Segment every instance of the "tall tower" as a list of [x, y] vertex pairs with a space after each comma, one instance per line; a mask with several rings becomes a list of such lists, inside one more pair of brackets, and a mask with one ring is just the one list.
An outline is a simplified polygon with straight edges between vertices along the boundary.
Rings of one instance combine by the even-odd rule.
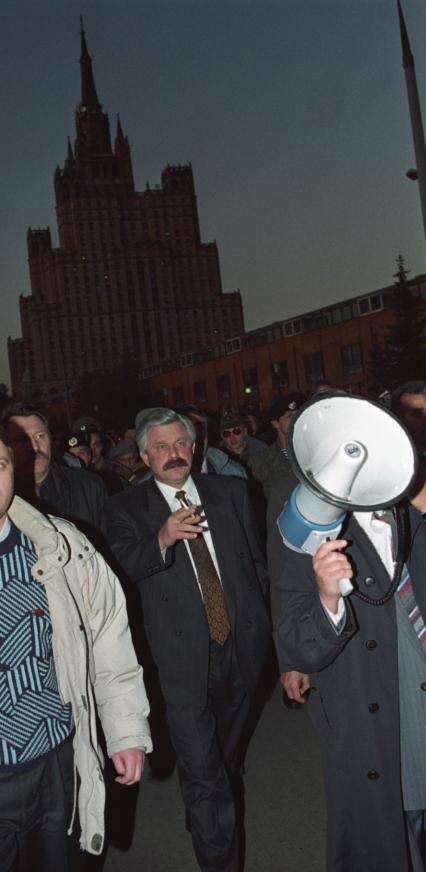
[[413, 138], [415, 154], [417, 175], [425, 237], [426, 237], [426, 147], [416, 78], [414, 58], [411, 50], [400, 0], [398, 0], [398, 12], [403, 55], [402, 59], [406, 82]]
[[81, 100], [76, 109], [76, 136], [73, 145], [69, 139], [64, 166], [55, 170], [54, 179], [59, 246], [53, 248], [49, 229], [29, 229], [28, 243], [31, 295], [20, 298], [22, 339], [8, 340], [13, 393], [17, 395], [32, 393], [61, 393], [64, 383], [70, 388], [79, 378], [92, 372], [107, 371], [131, 354], [141, 370], [168, 360], [178, 367], [181, 356], [208, 348], [244, 331], [240, 292], [222, 293], [217, 244], [201, 242], [192, 166], [168, 166], [162, 171], [161, 184], [141, 192], [135, 190], [129, 144], [118, 117], [113, 144], [108, 117], [99, 101], [84, 30], [81, 22]]

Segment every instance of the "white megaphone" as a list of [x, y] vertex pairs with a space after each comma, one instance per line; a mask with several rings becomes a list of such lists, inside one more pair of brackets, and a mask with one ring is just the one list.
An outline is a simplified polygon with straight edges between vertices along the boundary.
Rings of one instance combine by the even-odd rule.
[[[417, 456], [409, 434], [395, 416], [380, 405], [368, 399], [337, 393], [321, 396], [304, 405], [292, 420], [287, 437], [286, 447], [290, 463], [301, 484], [296, 487], [277, 521], [280, 532], [286, 545], [293, 550], [314, 555], [324, 541], [337, 539], [347, 511], [372, 511], [393, 506], [401, 500], [409, 490], [415, 477], [417, 466]], [[353, 586], [349, 579], [342, 579], [339, 584], [343, 597], [352, 592]]]

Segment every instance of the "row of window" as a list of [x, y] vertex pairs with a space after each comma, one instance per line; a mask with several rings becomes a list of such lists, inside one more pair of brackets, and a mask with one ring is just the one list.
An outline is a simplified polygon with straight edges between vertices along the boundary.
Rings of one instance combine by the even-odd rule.
[[[358, 342], [341, 347], [342, 359], [342, 368], [345, 376], [349, 376], [363, 372], [362, 348]], [[304, 363], [307, 382], [312, 385], [326, 379], [322, 352], [312, 352], [304, 355]], [[289, 387], [289, 377], [287, 360], [271, 363], [272, 394], [280, 393]], [[216, 381], [218, 396], [221, 403], [230, 399], [232, 395], [231, 384], [231, 378], [228, 372], [217, 376]], [[259, 390], [258, 373], [256, 368], [248, 368], [243, 370], [243, 381], [244, 389], [247, 393], [256, 394]], [[195, 381], [193, 387], [195, 404], [203, 404], [207, 402], [207, 388], [205, 380]], [[173, 401], [174, 405], [184, 401], [183, 386], [176, 386], [173, 390]]]

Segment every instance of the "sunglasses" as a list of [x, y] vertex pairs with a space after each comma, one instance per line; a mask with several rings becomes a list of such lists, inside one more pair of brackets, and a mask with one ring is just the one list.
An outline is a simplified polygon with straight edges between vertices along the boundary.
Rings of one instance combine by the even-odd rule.
[[227, 438], [233, 435], [239, 436], [243, 432], [241, 427], [233, 427], [235, 428], [227, 429], [223, 430], [221, 434], [223, 438]]

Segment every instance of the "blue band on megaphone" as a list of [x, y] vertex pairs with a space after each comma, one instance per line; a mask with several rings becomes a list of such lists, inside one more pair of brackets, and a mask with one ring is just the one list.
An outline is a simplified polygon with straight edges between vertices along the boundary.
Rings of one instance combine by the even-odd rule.
[[340, 526], [341, 526], [346, 516], [345, 512], [331, 523], [324, 525], [309, 521], [300, 514], [297, 505], [296, 498], [300, 485], [293, 490], [288, 502], [279, 516], [277, 520], [278, 527], [283, 538], [290, 548], [303, 551], [303, 547], [310, 534], [314, 531], [321, 533], [326, 537], [327, 533], [330, 533]]

